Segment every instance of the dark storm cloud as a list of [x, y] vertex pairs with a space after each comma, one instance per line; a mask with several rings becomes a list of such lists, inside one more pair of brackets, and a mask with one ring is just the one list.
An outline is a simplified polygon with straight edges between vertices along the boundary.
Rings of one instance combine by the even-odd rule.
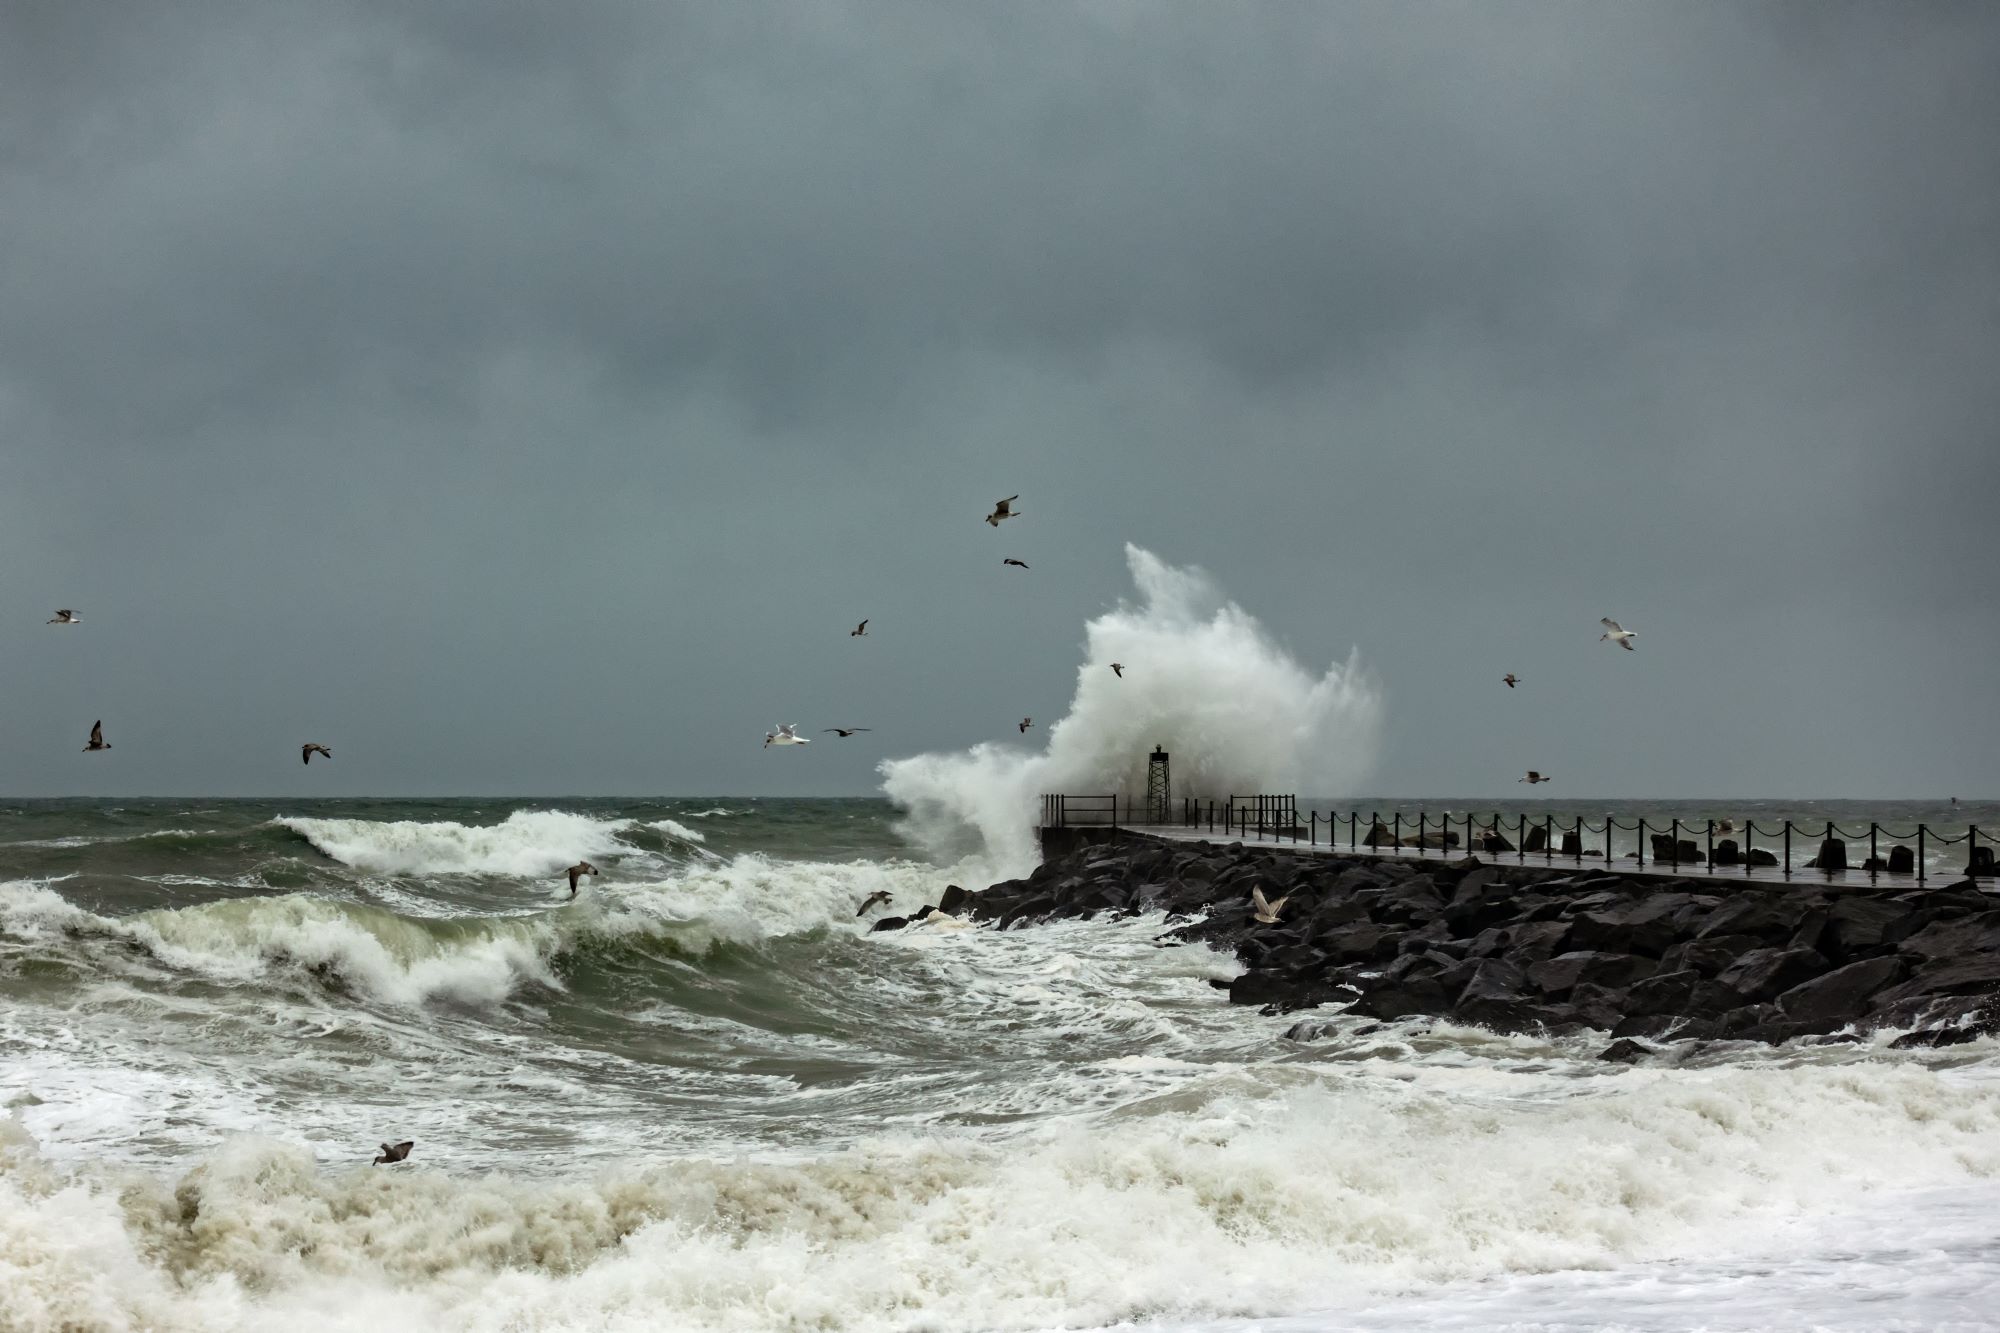
[[[1390, 687], [1387, 783], [1479, 791], [1531, 744], [1604, 790], [1921, 790], [1994, 778], [1950, 710], [2000, 640], [1977, 509], [2000, 491], [2000, 151], [2000, 15], [1986, 6], [402, 5], [10, 5], [0, 16], [0, 428], [6, 431], [11, 621], [92, 590], [150, 671], [33, 657], [19, 691], [115, 693], [143, 714], [201, 712], [215, 750], [133, 773], [158, 790], [269, 790], [230, 759], [256, 728], [288, 726], [307, 697], [333, 726], [423, 753], [337, 770], [361, 790], [863, 790], [869, 751], [779, 770], [737, 753], [739, 734], [817, 707], [889, 715], [891, 753], [991, 735], [984, 716], [1058, 711], [1081, 619], [1122, 591], [1121, 540], [1201, 563], [1314, 659], [1360, 644]], [[1648, 628], [1643, 682], [1582, 677], [1560, 713], [1499, 730], [1463, 684], [1529, 661], [1609, 612]], [[1036, 591], [978, 583], [1001, 552], [962, 533], [964, 514], [1017, 489], [1038, 495], [1003, 541], [1034, 541], [1055, 568]], [[912, 636], [889, 675], [800, 633], [851, 622], [887, 601]], [[1914, 678], [1916, 719], [1867, 750], [1815, 724], [1800, 698], [1853, 717]], [[22, 753], [67, 735], [81, 696], [10, 743], [0, 775], [20, 791], [83, 789]], [[1642, 765], [1604, 739], [1637, 690], [1657, 745]], [[1726, 766], [1682, 736], [1691, 713], [1738, 740]], [[301, 627], [312, 650], [217, 645]]]

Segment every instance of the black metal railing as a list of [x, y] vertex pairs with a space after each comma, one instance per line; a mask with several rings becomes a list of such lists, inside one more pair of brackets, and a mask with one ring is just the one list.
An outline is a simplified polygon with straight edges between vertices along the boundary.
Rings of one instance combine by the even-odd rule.
[[[1955, 835], [1921, 822], [1898, 825], [1871, 821], [1865, 828], [1846, 828], [1826, 820], [1809, 824], [1790, 820], [1766, 827], [1747, 819], [1740, 829], [1728, 821], [1622, 820], [1610, 813], [1596, 822], [1582, 816], [1418, 812], [1413, 822], [1398, 810], [1385, 821], [1379, 812], [1300, 811], [1294, 794], [1253, 794], [1208, 801], [1186, 796], [1167, 824], [1221, 835], [1388, 855], [1420, 855], [1458, 850], [1554, 864], [1559, 862], [1703, 867], [1706, 872], [1767, 869], [1788, 878], [1796, 873], [1853, 871], [1927, 883], [1934, 853], [1964, 843], [1967, 861], [1959, 873], [1972, 878], [2000, 878], [1994, 851], [2000, 836], [1971, 824]], [[1162, 823], [1143, 803], [1111, 795], [1042, 797], [1043, 827], [1143, 827]], [[1850, 863], [1849, 848], [1866, 839], [1867, 858]], [[1616, 834], [1632, 834], [1631, 850], [1619, 855]], [[1801, 860], [1795, 841], [1815, 846], [1810, 856]]]

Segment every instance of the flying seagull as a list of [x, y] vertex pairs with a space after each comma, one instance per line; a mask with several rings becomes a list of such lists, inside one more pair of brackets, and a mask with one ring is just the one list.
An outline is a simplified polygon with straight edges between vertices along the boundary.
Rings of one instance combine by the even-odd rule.
[[796, 736], [796, 723], [776, 727], [766, 735], [763, 745], [767, 748], [773, 745], [803, 745], [810, 744], [809, 739]]
[[1636, 632], [1623, 629], [1616, 621], [1609, 618], [1602, 618], [1600, 622], [1606, 628], [1606, 632], [1600, 636], [1600, 641], [1612, 640], [1628, 651], [1634, 650], [1630, 639], [1636, 636]]
[[330, 760], [332, 756], [330, 749], [322, 744], [314, 743], [305, 743], [302, 747], [302, 763], [309, 765], [311, 757], [316, 753]]
[[374, 1164], [390, 1164], [404, 1161], [414, 1145], [414, 1141], [404, 1141], [393, 1145], [386, 1143], [381, 1144], [381, 1153], [374, 1159]]
[[1018, 729], [1021, 733], [1025, 733], [1032, 725], [1032, 719], [1029, 717], [1024, 717], [1018, 725]]
[[1290, 895], [1280, 898], [1274, 903], [1268, 901], [1260, 887], [1253, 887], [1252, 895], [1253, 918], [1257, 923], [1274, 924], [1279, 920], [1278, 914], [1288, 901]]
[[1503, 677], [1504, 683], [1511, 689], [1517, 685], [1517, 677], [1511, 672]]
[[859, 732], [866, 732], [873, 729], [868, 728], [827, 728], [825, 731], [834, 733], [843, 738], [849, 737]]
[[80, 623], [80, 617], [75, 611], [68, 609], [58, 609], [54, 618], [45, 623], [66, 625]]
[[1109, 664], [1115, 675], [1122, 679], [1122, 663], [1114, 662]]
[[1003, 565], [1019, 567], [1025, 569], [1031, 568], [1025, 562], [1014, 558], [1003, 558]]
[[578, 882], [583, 875], [597, 876], [600, 872], [586, 859], [566, 869], [570, 891], [570, 898], [576, 897], [578, 892]]
[[892, 894], [887, 889], [874, 891], [864, 899], [856, 913], [857, 918], [867, 913], [869, 909], [879, 903], [887, 907], [892, 901]]
[[988, 515], [985, 521], [997, 528], [1002, 520], [1018, 516], [1018, 512], [1011, 509], [1012, 503], [1020, 497], [1017, 495], [998, 501], [992, 514]]
[[113, 747], [103, 740], [101, 719], [93, 724], [88, 744], [84, 748], [84, 752], [107, 750]]
[[868, 620], [864, 618], [854, 630], [850, 631], [850, 637], [856, 637], [865, 636], [868, 624]]
[[1517, 779], [1517, 782], [1526, 782], [1532, 785], [1552, 781], [1552, 777], [1540, 773], [1534, 770], [1529, 770], [1523, 778]]

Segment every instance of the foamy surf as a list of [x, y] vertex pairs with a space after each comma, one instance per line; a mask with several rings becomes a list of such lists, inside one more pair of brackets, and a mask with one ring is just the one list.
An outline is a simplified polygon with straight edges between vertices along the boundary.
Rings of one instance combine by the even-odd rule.
[[1719, 1070], [1699, 1079], [1629, 1076], [1593, 1094], [1544, 1097], [1446, 1095], [1388, 1080], [1348, 1077], [1245, 1096], [1224, 1091], [1186, 1109], [1046, 1124], [1010, 1138], [887, 1135], [856, 1149], [803, 1159], [758, 1155], [638, 1162], [584, 1179], [524, 1180], [502, 1171], [370, 1170], [257, 1138], [231, 1142], [176, 1179], [52, 1169], [13, 1131], [0, 1172], [0, 1274], [24, 1329], [143, 1326], [165, 1329], [612, 1328], [867, 1330], [1090, 1327], [1175, 1310], [1179, 1319], [1276, 1314], [1459, 1281], [1722, 1255], [1759, 1229], [1837, 1208], [1860, 1192], [1964, 1185], [2000, 1174], [2000, 1119], [1993, 1100], [1919, 1070]]

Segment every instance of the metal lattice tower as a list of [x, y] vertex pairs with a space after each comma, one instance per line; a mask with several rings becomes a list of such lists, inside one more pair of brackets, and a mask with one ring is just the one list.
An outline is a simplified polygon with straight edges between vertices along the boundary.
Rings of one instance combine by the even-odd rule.
[[1165, 750], [1157, 746], [1149, 758], [1146, 804], [1149, 821], [1155, 823], [1169, 823], [1171, 792], [1169, 768], [1169, 756]]

